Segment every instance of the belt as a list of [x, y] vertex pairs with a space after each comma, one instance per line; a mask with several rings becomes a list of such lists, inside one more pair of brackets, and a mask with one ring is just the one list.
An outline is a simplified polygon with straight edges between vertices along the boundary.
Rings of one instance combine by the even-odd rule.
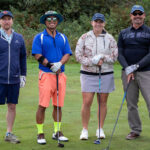
[[[92, 75], [99, 75], [99, 73], [89, 72], [81, 70], [80, 71], [81, 74]], [[102, 75], [106, 75], [115, 73], [112, 71], [110, 72], [106, 72], [100, 74]]]

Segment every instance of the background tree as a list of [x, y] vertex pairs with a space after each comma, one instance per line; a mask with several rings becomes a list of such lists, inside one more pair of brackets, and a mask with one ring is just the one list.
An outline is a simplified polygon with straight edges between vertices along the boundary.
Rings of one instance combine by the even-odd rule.
[[[117, 40], [119, 32], [124, 28], [130, 25], [130, 18], [129, 16], [131, 7], [135, 4], [141, 4], [145, 9], [146, 15], [146, 19], [145, 21], [147, 25], [150, 25], [150, 10], [149, 12], [150, 5], [149, 0], [131, 0], [133, 1], [127, 0], [85, 0], [87, 1], [81, 0], [26, 0], [0, 0], [0, 10], [11, 10], [15, 16], [14, 25], [14, 29], [19, 32], [24, 36], [27, 47], [28, 57], [32, 56], [31, 55], [32, 42], [34, 37], [38, 32], [42, 32], [45, 26], [39, 23], [40, 16], [44, 14], [48, 10], [55, 10], [63, 15], [65, 21], [60, 25], [58, 26], [58, 30], [66, 34], [67, 35], [73, 51], [74, 52], [77, 41], [81, 35], [91, 29], [90, 21], [94, 13], [99, 12], [104, 14], [106, 18], [106, 30], [114, 36]], [[74, 57], [71, 58], [74, 60]]]

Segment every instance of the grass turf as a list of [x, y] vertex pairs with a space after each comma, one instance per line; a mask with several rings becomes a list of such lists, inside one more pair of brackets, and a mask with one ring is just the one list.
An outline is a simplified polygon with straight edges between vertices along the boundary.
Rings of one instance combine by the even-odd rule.
[[[119, 109], [122, 101], [123, 96], [122, 83], [120, 77], [121, 67], [117, 63], [115, 66], [115, 80], [116, 90], [112, 93], [110, 95], [108, 99], [108, 110], [106, 119], [104, 129], [106, 136], [106, 140], [101, 140], [101, 144], [97, 145], [93, 144], [93, 141], [97, 139], [95, 135], [97, 127], [97, 109], [96, 96], [91, 109], [91, 118], [89, 124], [89, 140], [85, 141], [79, 140], [80, 133], [82, 128], [81, 123], [81, 118], [80, 113], [82, 102], [82, 98], [81, 94], [79, 74], [80, 64], [66, 64], [67, 86], [65, 101], [65, 104], [63, 108], [62, 128], [64, 135], [69, 138], [69, 142], [65, 143], [64, 150], [101, 150], [107, 147], [114, 125], [117, 115]], [[47, 141], [47, 145], [38, 145], [36, 142], [37, 131], [36, 127], [35, 116], [38, 104], [38, 67], [37, 63], [33, 62], [28, 62], [28, 73], [26, 86], [20, 90], [20, 94], [19, 103], [17, 106], [17, 114], [14, 127], [14, 133], [18, 136], [21, 141], [21, 144], [16, 144], [6, 143], [4, 140], [6, 129], [6, 122], [5, 118], [7, 109], [6, 110], [6, 105], [0, 106], [0, 150], [38, 150], [61, 149], [57, 147], [57, 141], [52, 140], [53, 127], [52, 112], [52, 105], [47, 109], [46, 114], [44, 126], [44, 130]], [[144, 100], [140, 95], [139, 108], [140, 114], [143, 126], [142, 125], [143, 131], [140, 138], [132, 141], [125, 140], [125, 136], [130, 132], [128, 125], [127, 118], [127, 113], [126, 102], [124, 103], [114, 135], [111, 143], [110, 150], [134, 150], [132, 149], [141, 150], [149, 150], [150, 134], [150, 126], [149, 128], [150, 121], [148, 115], [147, 109]]]

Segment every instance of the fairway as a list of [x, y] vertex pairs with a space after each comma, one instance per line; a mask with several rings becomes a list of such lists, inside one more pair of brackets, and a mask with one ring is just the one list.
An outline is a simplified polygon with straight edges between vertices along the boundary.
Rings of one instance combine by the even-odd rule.
[[[100, 145], [94, 145], [92, 141], [96, 140], [97, 118], [97, 109], [96, 96], [94, 102], [91, 109], [91, 117], [89, 125], [89, 140], [85, 141], [79, 140], [80, 133], [82, 129], [81, 122], [80, 112], [82, 103], [81, 91], [80, 86], [80, 73], [79, 75], [80, 65], [78, 64], [66, 64], [67, 88], [64, 107], [63, 108], [62, 126], [61, 128], [65, 136], [69, 138], [69, 142], [64, 143], [65, 145], [64, 150], [101, 150], [107, 147], [114, 125], [117, 115], [119, 109], [121, 104], [124, 93], [122, 89], [122, 83], [120, 78], [121, 69], [120, 65], [116, 64], [115, 67], [115, 82], [116, 90], [112, 93], [110, 95], [108, 99], [108, 110], [106, 120], [104, 126], [104, 130], [106, 135], [106, 139], [102, 140]], [[57, 147], [57, 141], [52, 140], [53, 127], [52, 112], [52, 105], [47, 109], [46, 114], [44, 126], [44, 130], [47, 143], [46, 145], [40, 145], [36, 143], [37, 133], [36, 123], [35, 120], [35, 116], [38, 104], [38, 64], [33, 61], [28, 62], [27, 82], [25, 88], [20, 89], [20, 94], [19, 103], [17, 106], [17, 114], [14, 127], [14, 133], [18, 136], [22, 143], [16, 145], [14, 144], [6, 143], [4, 140], [6, 129], [6, 122], [5, 118], [6, 114], [6, 105], [0, 107], [0, 150], [49, 150], [62, 149]], [[150, 150], [150, 121], [145, 103], [142, 97], [140, 95], [139, 108], [140, 114], [142, 122], [143, 131], [141, 135], [138, 139], [131, 141], [124, 140], [126, 136], [130, 131], [128, 126], [127, 117], [127, 113], [126, 102], [124, 103], [114, 135], [111, 143], [110, 150]]]

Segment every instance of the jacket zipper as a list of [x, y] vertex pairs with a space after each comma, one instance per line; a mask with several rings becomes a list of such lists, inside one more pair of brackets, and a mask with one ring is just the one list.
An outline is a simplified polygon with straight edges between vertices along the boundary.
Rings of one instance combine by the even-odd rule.
[[9, 79], [10, 81], [10, 44], [8, 42], [9, 47], [8, 54], [8, 85], [10, 83]]
[[105, 37], [103, 37], [104, 48], [105, 50]]
[[[11, 41], [10, 40], [10, 44], [2, 35], [1, 33], [1, 38], [8, 42], [8, 85], [10, 82], [10, 45]], [[12, 36], [12, 38], [13, 38], [13, 37]], [[12, 39], [11, 38], [11, 40], [12, 40]]]

